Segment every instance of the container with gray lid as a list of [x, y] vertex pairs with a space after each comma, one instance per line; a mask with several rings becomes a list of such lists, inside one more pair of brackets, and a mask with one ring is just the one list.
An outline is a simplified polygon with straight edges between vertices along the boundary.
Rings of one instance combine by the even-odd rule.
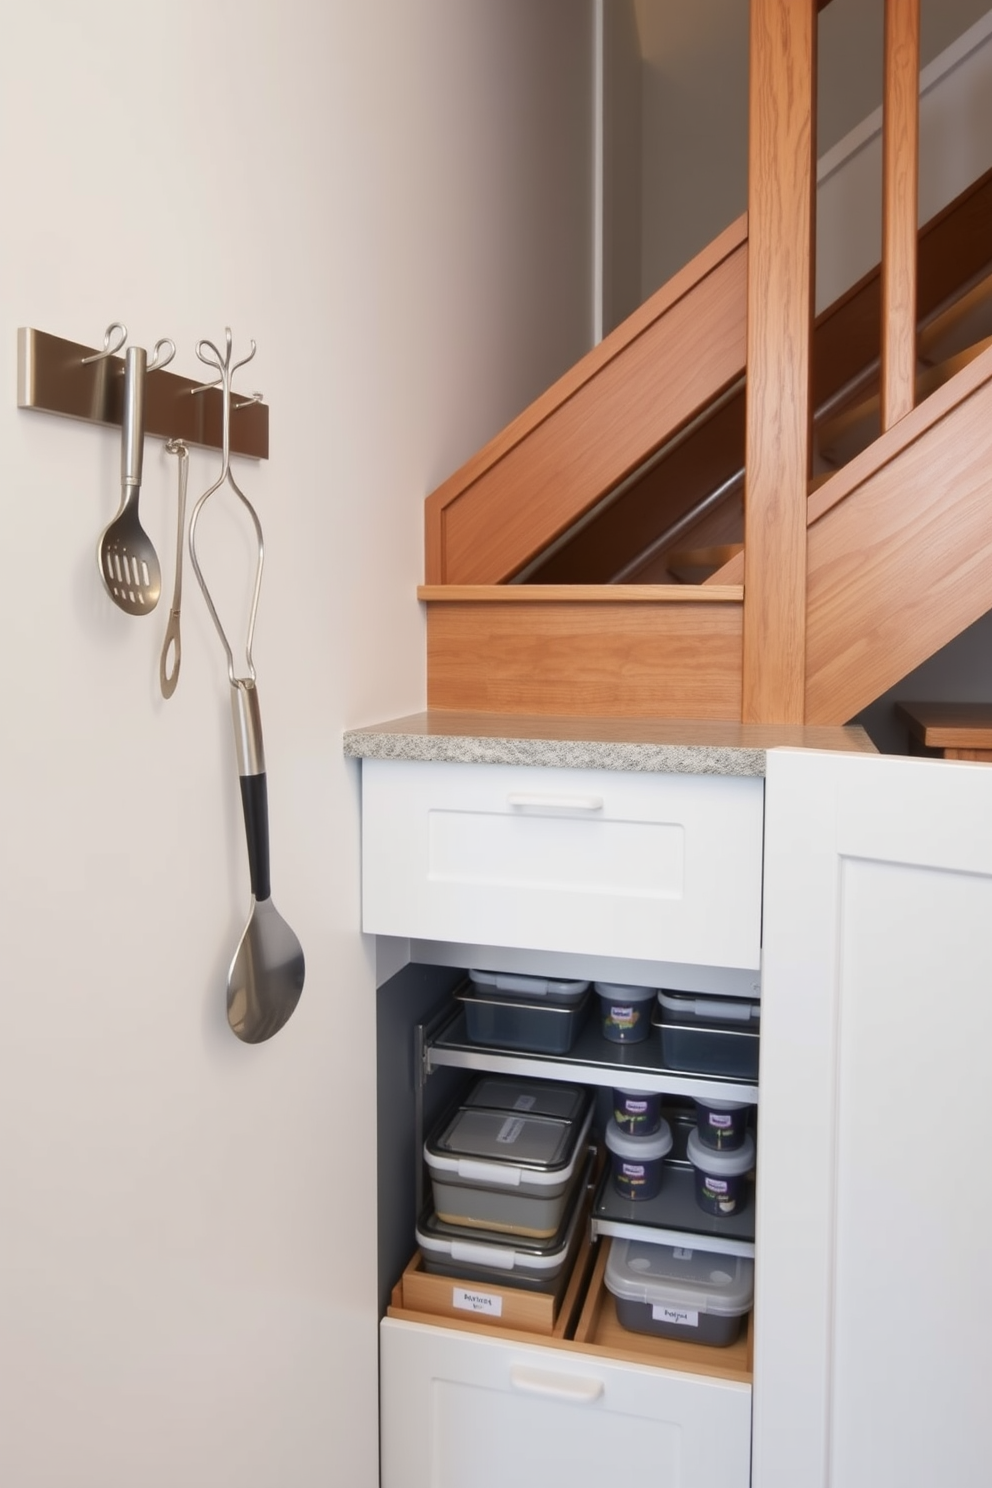
[[616, 1300], [617, 1317], [621, 1325], [633, 1331], [715, 1346], [730, 1346], [738, 1337], [741, 1321], [753, 1304], [754, 1263], [751, 1259], [710, 1253], [692, 1246], [674, 1246], [631, 1239], [613, 1239], [606, 1267], [605, 1284]]
[[539, 1238], [448, 1224], [438, 1218], [431, 1206], [415, 1228], [424, 1271], [430, 1273], [553, 1295], [559, 1295], [567, 1282], [570, 1265], [581, 1239], [582, 1199], [594, 1157], [593, 1149], [587, 1148], [580, 1181], [573, 1185], [561, 1225], [553, 1235]]
[[694, 1167], [696, 1202], [703, 1210], [719, 1218], [739, 1212], [747, 1204], [749, 1197], [748, 1177], [754, 1167], [756, 1150], [755, 1143], [751, 1133], [747, 1131], [739, 1148], [728, 1150], [714, 1150], [702, 1141], [697, 1130], [693, 1129], [688, 1136], [687, 1157]]
[[563, 1005], [574, 1005], [581, 1001], [589, 986], [589, 981], [568, 980], [512, 973], [471, 970], [469, 976], [474, 988], [484, 995], [517, 1001], [530, 1002], [538, 1001]]
[[574, 1120], [583, 1117], [591, 1098], [588, 1088], [571, 1084], [520, 1077], [486, 1075], [479, 1078], [462, 1101], [463, 1106], [482, 1107], [493, 1110], [512, 1111], [567, 1120]]
[[552, 1236], [560, 1226], [574, 1183], [579, 1176], [592, 1114], [592, 1096], [590, 1091], [583, 1110], [570, 1120], [462, 1105], [424, 1144], [437, 1215], [447, 1223], [534, 1236]]
[[569, 1052], [585, 1020], [592, 995], [586, 982], [471, 971], [470, 985], [456, 994], [464, 1009], [466, 1036], [471, 1043], [535, 1053], [564, 1054]]
[[748, 1080], [758, 1080], [760, 1005], [758, 1001], [741, 998], [725, 998], [661, 990], [658, 994], [658, 1013], [663, 1061], [668, 1068], [685, 1072]]

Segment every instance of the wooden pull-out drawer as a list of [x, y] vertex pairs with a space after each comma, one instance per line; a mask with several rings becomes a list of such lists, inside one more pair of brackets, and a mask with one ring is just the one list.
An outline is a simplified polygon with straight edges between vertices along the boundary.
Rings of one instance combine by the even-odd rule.
[[729, 1349], [710, 1349], [631, 1333], [619, 1327], [611, 1297], [602, 1284], [607, 1248], [601, 1247], [574, 1340], [562, 1337], [560, 1326], [546, 1339], [481, 1323], [432, 1318], [394, 1305], [381, 1325], [382, 1488], [555, 1488], [600, 1488], [623, 1477], [665, 1488], [747, 1488], [750, 1479], [751, 1347], [749, 1330]]

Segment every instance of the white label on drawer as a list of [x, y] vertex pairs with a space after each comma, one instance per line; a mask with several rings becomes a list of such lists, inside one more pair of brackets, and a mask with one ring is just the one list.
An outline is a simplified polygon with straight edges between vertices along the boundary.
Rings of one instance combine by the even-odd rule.
[[497, 1142], [505, 1144], [511, 1144], [515, 1142], [524, 1128], [525, 1123], [519, 1118], [509, 1117], [503, 1124], [496, 1137]]
[[698, 1311], [693, 1311], [656, 1304], [652, 1308], [652, 1320], [661, 1322], [698, 1329], [699, 1323], [699, 1316]]
[[536, 1096], [530, 1095], [519, 1095], [513, 1103], [513, 1109], [521, 1111], [531, 1111], [536, 1103]]
[[502, 1316], [503, 1297], [498, 1295], [456, 1287], [453, 1290], [452, 1306], [456, 1309], [498, 1317]]
[[693, 1251], [691, 1248], [677, 1247], [673, 1247], [673, 1259], [688, 1261], [692, 1259]]

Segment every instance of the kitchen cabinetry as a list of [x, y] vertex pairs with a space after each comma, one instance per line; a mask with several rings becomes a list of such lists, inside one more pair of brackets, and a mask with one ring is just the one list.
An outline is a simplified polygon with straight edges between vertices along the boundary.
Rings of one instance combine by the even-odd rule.
[[[364, 924], [383, 933], [485, 945], [481, 964], [500, 963], [500, 946], [601, 957], [622, 972], [630, 955], [658, 966], [706, 961], [741, 972], [742, 987], [753, 993], [760, 954], [762, 779], [623, 774], [615, 772], [366, 761], [363, 780]], [[381, 1331], [382, 1477], [384, 1488], [528, 1483], [596, 1488], [622, 1466], [668, 1488], [745, 1488], [750, 1479], [750, 1336], [726, 1352], [636, 1335], [620, 1330], [599, 1266], [575, 1341], [551, 1341], [400, 1315], [384, 1318]], [[482, 1069], [687, 1095], [699, 1092], [752, 1101], [756, 1091], [750, 1082], [704, 1080], [663, 1070], [657, 1041], [620, 1048], [600, 1038], [593, 1019], [569, 1056], [540, 1057], [469, 1045], [458, 1021], [424, 1051], [428, 1068]], [[753, 1254], [753, 1225], [721, 1225], [699, 1211], [688, 1192], [687, 1230], [654, 1223], [655, 1238], [690, 1244], [709, 1228], [713, 1250]], [[593, 1222], [594, 1234], [636, 1233], [638, 1225], [607, 1207]]]
[[[992, 774], [981, 766], [787, 749], [768, 752], [764, 789], [761, 1065], [753, 1383], [709, 1376], [693, 1363], [623, 1361], [590, 1344], [558, 1344], [452, 1324], [387, 1318], [382, 1325], [384, 1488], [486, 1488], [495, 1482], [601, 1484], [605, 1473], [650, 1460], [645, 1479], [657, 1485], [746, 1484], [761, 1488], [929, 1488], [936, 1482], [986, 1488], [987, 1335], [992, 1293], [985, 1241], [992, 1218], [992, 1187], [985, 1180], [984, 1129], [992, 1022]], [[494, 914], [466, 935], [453, 926], [446, 964], [521, 966]], [[597, 977], [644, 980], [643, 945], [630, 977], [613, 943], [585, 959]], [[542, 971], [575, 974], [577, 957], [570, 941], [531, 952]], [[419, 956], [438, 928], [409, 923], [393, 932], [411, 936]], [[728, 1443], [729, 1461], [707, 1462], [705, 1443]], [[556, 789], [572, 783], [552, 768]]]

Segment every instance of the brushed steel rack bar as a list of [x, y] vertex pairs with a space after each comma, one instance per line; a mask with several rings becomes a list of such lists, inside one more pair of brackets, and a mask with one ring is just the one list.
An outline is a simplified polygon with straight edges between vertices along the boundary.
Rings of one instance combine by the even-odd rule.
[[[83, 358], [94, 356], [99, 349], [79, 344], [24, 326], [18, 330], [18, 406], [118, 428], [122, 425], [124, 358], [106, 355], [85, 365]], [[147, 379], [144, 402], [145, 434], [165, 439], [178, 439], [189, 445], [218, 450], [222, 448], [222, 391], [164, 369], [152, 372]], [[258, 459], [269, 458], [269, 406], [248, 396], [232, 406], [230, 452]]]

